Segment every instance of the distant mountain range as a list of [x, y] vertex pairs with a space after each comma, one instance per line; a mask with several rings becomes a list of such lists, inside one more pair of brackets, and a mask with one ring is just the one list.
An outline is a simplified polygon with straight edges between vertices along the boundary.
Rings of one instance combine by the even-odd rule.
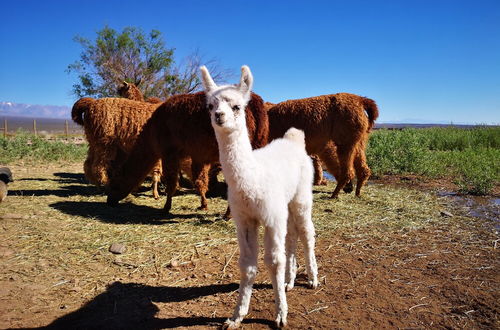
[[45, 105], [34, 105], [18, 103], [8, 102], [0, 102], [0, 116], [15, 117], [47, 118], [59, 118], [66, 119], [71, 118], [71, 108], [67, 106]]
[[[71, 119], [71, 107], [66, 106], [46, 105], [36, 105], [8, 102], [0, 102], [0, 117], [24, 117], [33, 119], [34, 118], [59, 119]], [[440, 121], [431, 121], [413, 118], [409, 119], [380, 122], [381, 121], [376, 121], [376, 127], [389, 127], [393, 128], [411, 126], [419, 127], [436, 126], [447, 126], [451, 125], [456, 126], [476, 126], [465, 123]]]

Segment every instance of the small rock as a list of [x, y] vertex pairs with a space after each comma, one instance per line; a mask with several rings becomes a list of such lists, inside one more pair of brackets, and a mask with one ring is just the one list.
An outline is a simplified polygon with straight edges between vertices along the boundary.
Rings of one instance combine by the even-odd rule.
[[126, 247], [125, 244], [119, 243], [114, 243], [109, 247], [109, 251], [115, 254], [122, 254], [126, 251]]
[[173, 260], [168, 266], [172, 268], [175, 268], [179, 266], [179, 262], [175, 260]]
[[0, 217], [0, 218], [5, 220], [6, 219], [11, 219], [15, 220], [24, 219], [28, 219], [29, 217], [30, 216], [26, 216], [19, 214], [5, 214], [1, 216]]
[[440, 215], [444, 217], [453, 217], [453, 214], [447, 211], [442, 211], [444, 210], [440, 211]]

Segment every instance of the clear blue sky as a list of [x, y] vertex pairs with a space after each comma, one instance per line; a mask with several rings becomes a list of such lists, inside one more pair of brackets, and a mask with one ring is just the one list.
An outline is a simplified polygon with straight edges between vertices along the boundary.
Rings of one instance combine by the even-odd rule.
[[14, 1], [0, 0], [0, 101], [71, 106], [76, 99], [69, 93], [77, 76], [65, 73], [67, 65], [79, 59], [81, 47], [71, 39], [77, 34], [91, 39], [106, 25], [119, 31], [126, 26], [138, 26], [146, 32], [156, 28], [162, 32], [168, 47], [176, 48], [176, 57], [180, 59], [197, 48], [208, 57], [217, 57], [222, 66], [233, 70], [237, 75], [242, 64], [250, 65], [255, 79], [255, 89], [265, 100], [273, 102], [339, 92], [350, 92], [370, 97], [377, 101], [381, 111], [380, 122], [410, 121], [500, 124], [500, 1], [421, 0], [375, 1], [105, 1], [74, 0], [58, 1], [44, 0]]

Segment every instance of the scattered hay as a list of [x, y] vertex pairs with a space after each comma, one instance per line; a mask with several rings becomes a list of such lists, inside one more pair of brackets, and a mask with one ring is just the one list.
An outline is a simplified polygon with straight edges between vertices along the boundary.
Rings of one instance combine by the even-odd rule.
[[[13, 296], [19, 292], [31, 292], [24, 305], [32, 307], [26, 309], [24, 319], [29, 321], [33, 308], [37, 313], [58, 310], [64, 305], [63, 315], [78, 308], [106, 290], [109, 285], [118, 281], [151, 285], [176, 286], [181, 281], [189, 283], [198, 279], [181, 274], [187, 269], [195, 270], [200, 261], [212, 259], [220, 265], [220, 273], [202, 275], [215, 284], [233, 276], [237, 244], [233, 221], [221, 220], [228, 204], [221, 198], [211, 198], [209, 211], [197, 211], [199, 200], [192, 190], [182, 190], [174, 198], [173, 217], [167, 219], [162, 215], [163, 200], [154, 200], [149, 190], [130, 197], [114, 209], [105, 204], [106, 197], [94, 187], [85, 183], [80, 164], [40, 165], [29, 166], [10, 166], [17, 179], [9, 187], [9, 196], [0, 210], [2, 234], [0, 238], [0, 255], [0, 287], [9, 287]], [[455, 239], [456, 248], [465, 251], [469, 246], [489, 252], [496, 248], [498, 237], [485, 241], [481, 232], [488, 229], [468, 230], [485, 225], [457, 209], [445, 198], [416, 190], [373, 184], [367, 186], [361, 198], [342, 193], [337, 201], [329, 198], [333, 186], [330, 182], [328, 186], [314, 187], [313, 217], [319, 241], [331, 242], [330, 246], [317, 253], [341, 255], [346, 252], [360, 257], [363, 263], [369, 260], [371, 244], [375, 241], [384, 246], [385, 258], [393, 258], [393, 251], [404, 251], [410, 245], [420, 244], [415, 233], [420, 231], [433, 232], [442, 240]], [[429, 246], [420, 253], [395, 262], [402, 267], [437, 253], [437, 247]], [[107, 250], [115, 241], [126, 245], [127, 249], [123, 254], [115, 255]], [[406, 308], [412, 313], [419, 311], [425, 304], [418, 302]], [[319, 312], [329, 307], [321, 306], [308, 309], [308, 314]], [[442, 210], [452, 211], [453, 217], [441, 217]], [[17, 214], [23, 217], [5, 217], [4, 214]], [[484, 264], [476, 267], [494, 267]]]

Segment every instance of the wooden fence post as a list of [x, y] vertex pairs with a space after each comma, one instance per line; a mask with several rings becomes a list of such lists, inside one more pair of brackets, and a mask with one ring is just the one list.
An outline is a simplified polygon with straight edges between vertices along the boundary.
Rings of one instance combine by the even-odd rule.
[[33, 127], [34, 135], [37, 136], [37, 132], [36, 119], [33, 119]]
[[66, 139], [70, 138], [69, 137], [69, 131], [68, 124], [68, 120], [65, 120], [65, 131]]
[[8, 119], [4, 118], [4, 126], [3, 130], [4, 131], [3, 133], [5, 139], [7, 136], [7, 129], [8, 131], [7, 124], [7, 120]]

